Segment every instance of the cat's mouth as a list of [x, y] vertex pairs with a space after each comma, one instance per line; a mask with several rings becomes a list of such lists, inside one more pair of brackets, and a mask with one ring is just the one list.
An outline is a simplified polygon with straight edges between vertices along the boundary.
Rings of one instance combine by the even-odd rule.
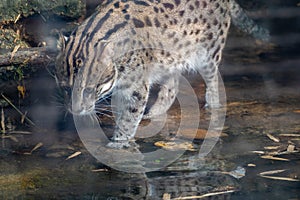
[[89, 104], [91, 105], [83, 105], [79, 107], [75, 105], [73, 105], [69, 106], [68, 110], [71, 114], [76, 115], [89, 115], [95, 112], [95, 105], [93, 104]]

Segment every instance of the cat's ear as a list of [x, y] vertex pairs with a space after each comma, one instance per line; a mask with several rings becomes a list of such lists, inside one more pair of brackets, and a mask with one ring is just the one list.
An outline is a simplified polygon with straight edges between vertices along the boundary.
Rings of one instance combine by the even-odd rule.
[[69, 38], [65, 36], [59, 31], [57, 31], [58, 36], [57, 45], [57, 49], [62, 52], [65, 50], [66, 44]]

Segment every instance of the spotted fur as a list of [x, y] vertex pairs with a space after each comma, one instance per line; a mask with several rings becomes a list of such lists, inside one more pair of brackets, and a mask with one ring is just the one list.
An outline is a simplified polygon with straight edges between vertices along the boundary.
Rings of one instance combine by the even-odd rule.
[[[242, 8], [233, 0], [110, 0], [104, 2], [101, 8], [74, 30], [58, 58], [57, 71], [57, 76], [61, 86], [67, 86], [73, 88], [73, 97], [77, 102], [73, 102], [72, 113], [81, 115], [93, 113], [96, 101], [113, 91], [118, 97], [115, 135], [114, 133], [113, 141], [127, 141], [134, 137], [138, 125], [142, 118], [149, 118], [167, 111], [173, 102], [177, 94], [178, 76], [184, 71], [199, 71], [207, 84], [206, 97], [206, 105], [213, 108], [220, 106], [218, 96], [218, 81], [217, 72], [222, 56], [222, 51], [224, 47], [231, 22], [250, 34], [262, 39], [268, 38], [268, 32], [254, 23], [251, 19], [247, 17]], [[144, 115], [148, 99], [150, 87], [158, 81], [161, 86], [161, 90], [158, 95], [158, 99], [150, 109], [148, 113]], [[78, 80], [75, 86], [74, 79]]]

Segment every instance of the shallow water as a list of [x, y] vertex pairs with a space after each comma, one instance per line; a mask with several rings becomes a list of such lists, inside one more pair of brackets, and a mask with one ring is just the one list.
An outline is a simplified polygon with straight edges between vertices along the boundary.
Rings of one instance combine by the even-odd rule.
[[[42, 73], [35, 79], [28, 83], [30, 98], [26, 99], [28, 107], [23, 106], [22, 110], [27, 110], [31, 119], [35, 122], [35, 127], [23, 125], [16, 130], [29, 130], [31, 134], [18, 133], [10, 134], [14, 139], [1, 139], [2, 144], [0, 150], [0, 198], [7, 199], [162, 199], [164, 194], [170, 194], [172, 198], [198, 196], [215, 192], [233, 191], [232, 193], [215, 195], [209, 199], [300, 199], [300, 181], [291, 181], [300, 179], [300, 100], [300, 89], [299, 30], [300, 16], [289, 15], [288, 8], [298, 9], [295, 4], [291, 5], [278, 2], [270, 6], [281, 14], [264, 19], [271, 28], [273, 45], [255, 42], [253, 38], [241, 34], [233, 28], [224, 53], [224, 58], [220, 69], [225, 86], [227, 99], [227, 112], [222, 136], [211, 152], [204, 159], [199, 159], [196, 152], [187, 151], [178, 161], [159, 171], [142, 174], [135, 174], [116, 171], [102, 164], [94, 158], [82, 143], [76, 132], [71, 116], [65, 116], [61, 108], [52, 103], [55, 85], [54, 81], [48, 73]], [[155, 142], [167, 138], [178, 129], [181, 114], [177, 103], [168, 112], [167, 123], [158, 136], [137, 140], [142, 152], [150, 152], [160, 147], [154, 147]], [[204, 86], [203, 81], [193, 74], [188, 76], [202, 106], [204, 101]], [[207, 129], [210, 113], [201, 108], [200, 129]], [[287, 171], [270, 175], [276, 179], [261, 177], [258, 173], [283, 169]], [[241, 178], [235, 178], [228, 173], [240, 167], [246, 170], [245, 175], [241, 174]], [[109, 132], [113, 125], [109, 119], [103, 118], [102, 126]], [[19, 116], [11, 109], [6, 109], [5, 114], [15, 120], [19, 120]], [[272, 155], [286, 160], [265, 159], [261, 156]], [[195, 146], [202, 146], [203, 136], [194, 141]], [[82, 153], [71, 159], [65, 159], [77, 151]], [[187, 128], [182, 133], [185, 138], [189, 138]], [[287, 151], [289, 146], [296, 149]], [[270, 138], [266, 134], [270, 134], [276, 138]], [[286, 152], [286, 154], [278, 155], [278, 152]], [[277, 180], [283, 176], [286, 180]], [[40, 142], [40, 147], [33, 149]]]

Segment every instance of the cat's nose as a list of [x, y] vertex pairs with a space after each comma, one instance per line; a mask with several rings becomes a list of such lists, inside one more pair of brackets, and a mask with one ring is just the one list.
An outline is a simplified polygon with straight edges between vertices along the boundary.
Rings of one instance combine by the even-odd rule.
[[86, 102], [72, 102], [71, 109], [70, 107], [70, 112], [74, 115], [88, 115], [94, 112], [95, 106], [93, 103], [89, 102], [90, 103]]

